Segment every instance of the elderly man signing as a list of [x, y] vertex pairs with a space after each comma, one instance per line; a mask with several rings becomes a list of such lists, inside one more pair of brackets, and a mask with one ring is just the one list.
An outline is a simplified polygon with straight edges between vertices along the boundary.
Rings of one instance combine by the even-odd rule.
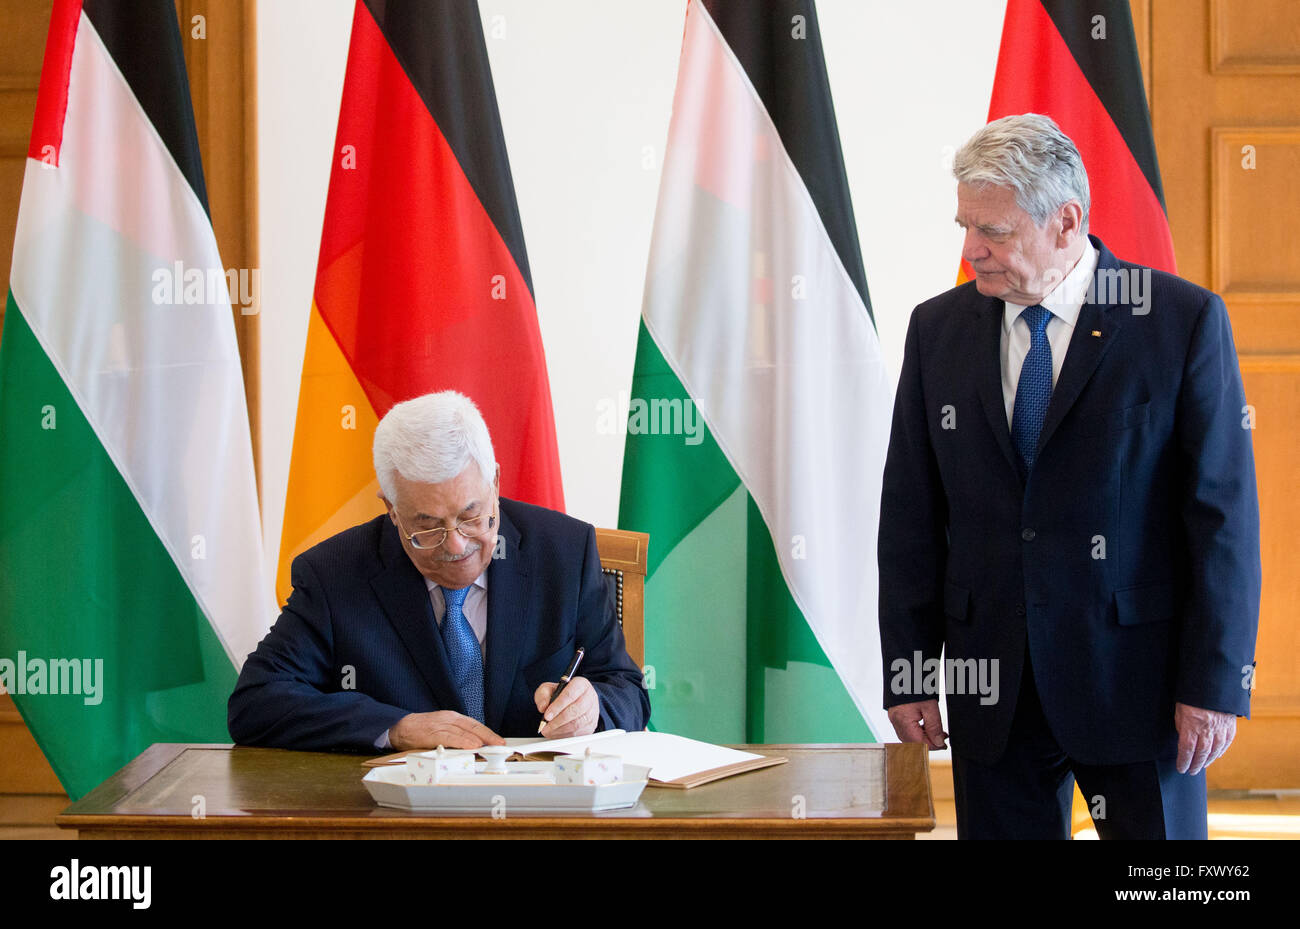
[[[649, 717], [649, 702], [640, 671], [628, 654], [599, 563], [593, 527], [560, 513], [499, 497], [499, 474], [486, 424], [469, 398], [446, 391], [396, 404], [378, 424], [374, 442], [375, 468], [387, 514], [340, 533], [298, 556], [291, 566], [293, 591], [277, 622], [244, 664], [228, 707], [228, 730], [238, 743], [308, 750], [398, 750], [502, 744], [502, 736], [535, 736], [544, 718], [547, 738], [583, 735], [605, 729], [642, 730]], [[580, 646], [586, 651], [580, 669], [552, 706], [550, 697]]]
[[[957, 220], [977, 279], [917, 306], [910, 320], [884, 478], [879, 540], [880, 623], [886, 683], [884, 701], [900, 739], [944, 747], [934, 675], [913, 674], [915, 664], [944, 661], [959, 837], [1069, 837], [1071, 796], [1076, 778], [1101, 837], [1204, 838], [1208, 832], [1204, 769], [1230, 745], [1237, 716], [1248, 715], [1260, 590], [1258, 509], [1250, 431], [1243, 427], [1246, 404], [1227, 314], [1221, 298], [1178, 277], [1120, 261], [1088, 230], [1089, 181], [1075, 144], [1047, 117], [1031, 114], [1000, 119], [982, 129], [956, 154]], [[971, 675], [999, 686], [972, 693]]]

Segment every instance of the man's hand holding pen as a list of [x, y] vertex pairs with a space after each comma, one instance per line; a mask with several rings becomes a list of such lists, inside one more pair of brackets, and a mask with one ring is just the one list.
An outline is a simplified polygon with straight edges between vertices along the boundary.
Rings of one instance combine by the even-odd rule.
[[599, 721], [599, 697], [593, 685], [585, 677], [572, 677], [552, 703], [552, 697], [559, 684], [551, 682], [541, 684], [535, 692], [535, 704], [544, 717], [540, 733], [549, 739], [588, 735], [595, 731]]

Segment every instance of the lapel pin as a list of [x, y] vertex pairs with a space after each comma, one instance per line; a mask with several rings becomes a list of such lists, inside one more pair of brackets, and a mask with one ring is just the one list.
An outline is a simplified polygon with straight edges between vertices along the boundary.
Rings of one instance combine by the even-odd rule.
[[1101, 330], [1091, 330], [1091, 336], [1101, 338]]

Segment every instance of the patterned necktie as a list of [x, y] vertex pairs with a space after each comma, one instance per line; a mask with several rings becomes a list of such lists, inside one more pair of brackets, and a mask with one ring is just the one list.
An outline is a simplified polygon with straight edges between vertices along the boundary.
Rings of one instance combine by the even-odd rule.
[[465, 703], [468, 714], [480, 722], [484, 721], [483, 659], [479, 644], [471, 627], [462, 610], [470, 586], [458, 589], [441, 588], [446, 608], [441, 627], [442, 637], [448, 654], [452, 675], [457, 688]]
[[1052, 390], [1052, 362], [1051, 347], [1046, 335], [1046, 327], [1053, 314], [1040, 305], [1028, 306], [1021, 314], [1031, 331], [1031, 344], [1022, 366], [1015, 396], [1012, 420], [1012, 440], [1023, 462], [1026, 476], [1035, 461], [1038, 442]]

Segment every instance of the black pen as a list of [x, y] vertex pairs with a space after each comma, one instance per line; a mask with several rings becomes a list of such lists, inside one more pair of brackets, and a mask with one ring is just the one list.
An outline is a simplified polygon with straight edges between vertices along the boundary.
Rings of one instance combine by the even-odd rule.
[[[560, 679], [558, 686], [552, 694], [547, 709], [554, 703], [575, 674], [585, 654], [585, 648], [580, 646], [577, 650], [573, 659], [567, 671]], [[539, 725], [538, 731], [540, 735], [547, 722], [544, 718]]]

